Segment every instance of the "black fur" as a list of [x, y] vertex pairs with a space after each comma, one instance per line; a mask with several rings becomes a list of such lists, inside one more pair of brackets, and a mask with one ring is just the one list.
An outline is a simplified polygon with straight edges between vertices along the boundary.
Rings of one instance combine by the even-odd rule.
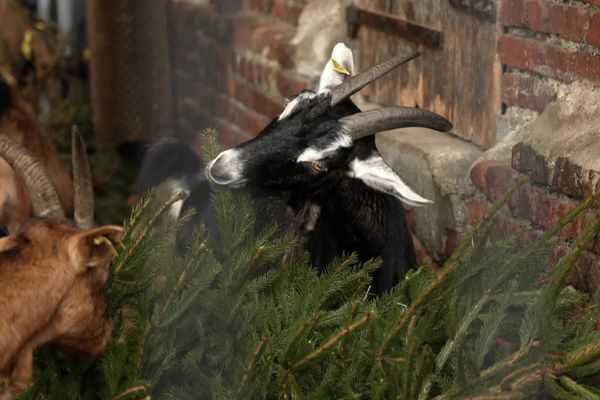
[[0, 117], [2, 117], [12, 106], [13, 101], [12, 100], [11, 90], [8, 84], [0, 76]]

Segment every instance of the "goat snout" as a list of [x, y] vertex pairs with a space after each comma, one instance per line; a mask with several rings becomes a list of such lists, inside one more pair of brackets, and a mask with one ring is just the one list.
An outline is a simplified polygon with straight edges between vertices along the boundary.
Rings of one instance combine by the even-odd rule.
[[239, 155], [239, 151], [235, 149], [231, 149], [221, 153], [213, 160], [209, 163], [206, 169], [207, 178], [212, 182], [219, 185], [234, 186], [232, 187], [242, 186], [245, 181], [241, 175], [242, 165]]

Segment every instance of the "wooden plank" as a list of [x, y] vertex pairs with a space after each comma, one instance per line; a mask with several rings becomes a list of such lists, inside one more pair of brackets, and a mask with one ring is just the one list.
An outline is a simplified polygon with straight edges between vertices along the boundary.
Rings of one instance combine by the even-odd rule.
[[369, 101], [384, 104], [418, 105], [448, 117], [455, 125], [455, 134], [484, 148], [490, 148], [493, 144], [496, 121], [501, 111], [500, 85], [501, 81], [501, 65], [496, 53], [498, 29], [494, 23], [478, 15], [460, 10], [445, 1], [437, 0], [399, 0], [395, 1], [377, 0], [358, 0], [360, 7], [370, 6], [382, 13], [392, 10], [400, 16], [413, 15], [416, 23], [422, 24], [431, 18], [426, 11], [439, 16], [434, 29], [444, 31], [444, 46], [440, 49], [433, 49], [382, 31], [366, 27], [359, 28], [357, 39], [359, 52], [357, 58], [362, 69], [395, 55], [417, 50], [423, 52], [420, 58], [402, 67], [362, 91]]
[[348, 33], [351, 38], [356, 38], [359, 26], [365, 26], [391, 35], [395, 35], [407, 40], [423, 45], [430, 48], [442, 48], [444, 33], [409, 21], [394, 17], [390, 15], [369, 10], [350, 5], [347, 8]]

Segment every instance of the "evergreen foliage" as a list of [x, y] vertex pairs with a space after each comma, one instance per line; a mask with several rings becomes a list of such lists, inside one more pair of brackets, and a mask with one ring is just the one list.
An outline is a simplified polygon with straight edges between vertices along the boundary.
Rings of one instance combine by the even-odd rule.
[[154, 226], [162, 213], [181, 196], [177, 196], [153, 212], [149, 196], [132, 212], [107, 293], [115, 323], [113, 343], [102, 359], [92, 362], [75, 359], [45, 348], [37, 353], [35, 383], [20, 399], [253, 399], [262, 398], [309, 399], [456, 399], [498, 399], [531, 398], [543, 392], [559, 399], [600, 399], [600, 390], [593, 385], [600, 372], [600, 334], [593, 326], [600, 313], [600, 291], [588, 297], [564, 283], [580, 255], [600, 229], [598, 213], [553, 271], [548, 271], [549, 259], [558, 231], [597, 200], [590, 197], [535, 241], [521, 248], [515, 238], [495, 242], [489, 239], [497, 213], [512, 193], [508, 192], [438, 271], [424, 266], [410, 273], [398, 288], [378, 299], [369, 294], [370, 273], [380, 265], [378, 259], [361, 266], [352, 254], [332, 264], [321, 276], [310, 266], [306, 256], [288, 256], [297, 244], [293, 238], [283, 235], [274, 225], [255, 235], [250, 201], [238, 193], [216, 190], [214, 204], [220, 230], [218, 242], [200, 228], [189, 243], [189, 252], [181, 257], [175, 250], [172, 227], [162, 228]]

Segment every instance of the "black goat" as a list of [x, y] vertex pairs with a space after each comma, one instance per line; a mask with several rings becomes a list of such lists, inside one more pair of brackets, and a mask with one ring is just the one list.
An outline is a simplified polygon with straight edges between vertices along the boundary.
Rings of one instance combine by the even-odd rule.
[[151, 186], [167, 178], [174, 178], [191, 188], [191, 194], [182, 208], [195, 207], [198, 211], [195, 222], [205, 222], [210, 227], [213, 223], [208, 203], [210, 183], [235, 188], [246, 188], [253, 198], [259, 219], [265, 221], [271, 219], [299, 234], [315, 266], [320, 269], [344, 253], [356, 252], [362, 261], [381, 256], [385, 265], [374, 274], [373, 291], [380, 294], [396, 285], [416, 262], [411, 236], [406, 226], [403, 208], [399, 200], [412, 205], [422, 205], [430, 202], [411, 190], [377, 153], [373, 134], [377, 132], [401, 127], [418, 126], [447, 131], [453, 126], [439, 115], [418, 108], [390, 107], [363, 112], [348, 98], [363, 87], [394, 68], [415, 57], [403, 58], [397, 57], [360, 74], [341, 79], [352, 70], [352, 52], [342, 44], [337, 44], [321, 78], [319, 92], [304, 91], [289, 102], [281, 114], [253, 139], [221, 153], [205, 167], [206, 180], [190, 185], [202, 169], [192, 150], [173, 140], [159, 143], [148, 152], [142, 171], [142, 186]]

